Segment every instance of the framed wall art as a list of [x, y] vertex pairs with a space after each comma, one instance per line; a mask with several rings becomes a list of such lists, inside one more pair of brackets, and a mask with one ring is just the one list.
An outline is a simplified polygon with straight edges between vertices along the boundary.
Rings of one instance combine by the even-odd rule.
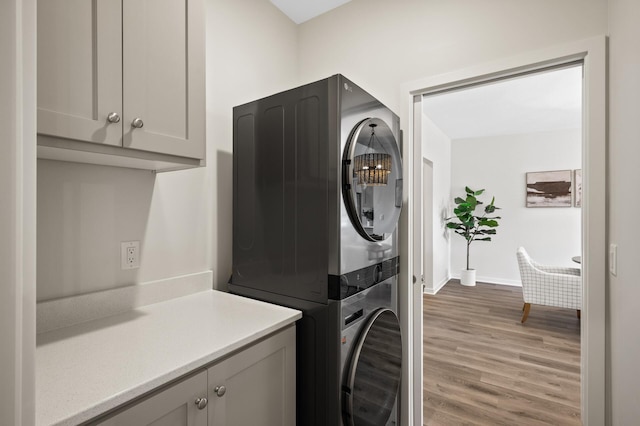
[[582, 201], [582, 169], [574, 170], [574, 207], [581, 207]]
[[559, 171], [530, 172], [526, 173], [526, 207], [572, 207], [572, 170], [561, 170]]

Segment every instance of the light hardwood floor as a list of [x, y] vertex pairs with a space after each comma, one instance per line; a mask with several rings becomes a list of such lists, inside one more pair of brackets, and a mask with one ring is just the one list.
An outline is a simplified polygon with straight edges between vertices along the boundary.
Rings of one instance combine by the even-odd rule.
[[523, 305], [521, 288], [480, 283], [475, 287], [464, 287], [456, 280], [451, 280], [436, 296], [424, 295], [424, 425], [580, 425], [580, 323], [575, 310], [561, 309], [532, 305], [530, 315], [524, 325], [520, 323]]

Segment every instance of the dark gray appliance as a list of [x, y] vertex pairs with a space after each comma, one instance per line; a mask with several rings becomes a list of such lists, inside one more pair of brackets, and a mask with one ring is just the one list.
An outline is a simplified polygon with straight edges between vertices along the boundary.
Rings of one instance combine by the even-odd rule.
[[341, 364], [342, 380], [341, 384], [343, 417], [344, 425], [397, 425], [396, 399], [401, 379], [402, 343], [399, 323], [396, 313], [395, 285], [391, 279], [366, 289], [341, 301]]
[[[400, 139], [399, 118], [376, 99], [340, 74], [329, 78], [249, 103], [234, 108], [233, 271], [229, 289], [234, 293], [299, 309], [304, 313], [297, 326], [297, 424], [302, 425], [334, 425], [397, 424], [394, 406], [400, 380], [401, 338], [397, 321], [396, 285], [398, 270], [397, 224], [402, 202], [402, 166], [398, 143]], [[371, 345], [389, 340], [376, 350], [383, 354], [374, 361], [388, 367], [384, 375], [368, 375], [365, 364], [371, 363]], [[362, 404], [363, 400], [376, 401], [373, 406]]]

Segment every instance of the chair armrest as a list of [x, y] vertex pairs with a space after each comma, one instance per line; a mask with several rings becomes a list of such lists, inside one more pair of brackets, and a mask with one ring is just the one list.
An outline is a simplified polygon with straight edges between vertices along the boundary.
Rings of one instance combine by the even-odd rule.
[[545, 272], [577, 276], [581, 276], [581, 269], [579, 268], [564, 267], [554, 266], [542, 265], [532, 260], [530, 260], [531, 263], [535, 268]]
[[548, 272], [533, 268], [526, 271], [527, 286], [524, 281], [525, 277], [523, 277], [523, 297], [525, 302], [544, 305], [576, 309], [581, 309], [582, 301], [582, 278], [573, 274], [564, 274]]
[[[543, 271], [544, 270], [539, 270], [534, 272], [537, 278], [543, 281], [547, 282], [551, 282], [558, 285], [581, 285], [582, 280], [580, 274], [551, 272]], [[573, 268], [564, 268], [567, 269], [575, 269]]]

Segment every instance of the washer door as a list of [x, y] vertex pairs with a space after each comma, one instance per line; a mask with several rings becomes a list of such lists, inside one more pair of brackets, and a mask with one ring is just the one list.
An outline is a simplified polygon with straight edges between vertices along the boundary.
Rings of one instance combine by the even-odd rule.
[[343, 395], [344, 417], [345, 424], [349, 426], [376, 426], [385, 425], [389, 419], [395, 404], [401, 378], [402, 356], [402, 346], [400, 326], [397, 316], [390, 309], [382, 308], [373, 314], [363, 329], [354, 350], [347, 374]]
[[402, 164], [397, 142], [391, 129], [383, 120], [376, 118], [367, 118], [359, 123], [352, 131], [347, 142], [343, 156], [343, 196], [349, 216], [354, 227], [362, 237], [370, 241], [380, 241], [389, 237], [395, 230], [400, 214], [402, 202]]

